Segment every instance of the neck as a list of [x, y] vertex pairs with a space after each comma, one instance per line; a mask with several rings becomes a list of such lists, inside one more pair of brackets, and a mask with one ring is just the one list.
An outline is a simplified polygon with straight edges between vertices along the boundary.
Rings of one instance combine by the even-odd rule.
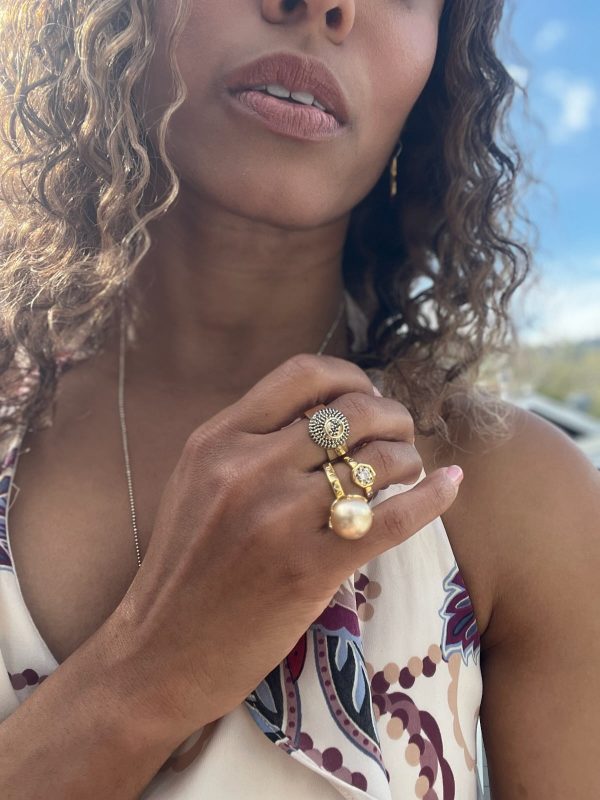
[[[134, 275], [133, 286], [142, 310], [135, 343], [128, 346], [128, 373], [137, 384], [151, 386], [161, 382], [195, 389], [210, 386], [212, 391], [229, 395], [242, 393], [283, 361], [298, 352], [317, 353], [337, 316], [344, 291], [341, 267], [348, 217], [311, 230], [290, 230], [236, 217], [225, 211], [203, 208], [199, 201], [185, 203], [185, 192], [174, 212], [151, 224], [152, 246]], [[324, 352], [344, 358], [349, 355], [349, 337], [345, 310]], [[117, 335], [111, 348], [119, 346]]]

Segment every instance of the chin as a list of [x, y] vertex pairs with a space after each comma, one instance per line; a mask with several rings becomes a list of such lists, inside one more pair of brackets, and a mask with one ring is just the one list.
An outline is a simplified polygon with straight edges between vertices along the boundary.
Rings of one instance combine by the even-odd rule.
[[255, 192], [250, 191], [242, 197], [228, 199], [229, 203], [225, 203], [231, 212], [255, 222], [291, 230], [310, 230], [327, 224], [340, 217], [345, 213], [343, 209], [335, 208], [333, 199], [329, 206], [324, 202], [317, 202], [314, 195], [279, 196], [275, 198], [271, 195], [265, 196], [260, 189]]

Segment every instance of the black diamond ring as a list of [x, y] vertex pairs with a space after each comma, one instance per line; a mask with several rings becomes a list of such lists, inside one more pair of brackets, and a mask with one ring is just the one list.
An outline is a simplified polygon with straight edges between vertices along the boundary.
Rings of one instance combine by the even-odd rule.
[[344, 414], [335, 408], [329, 407], [325, 407], [320, 409], [309, 418], [309, 434], [314, 442], [320, 447], [327, 449], [332, 449], [343, 446], [349, 437], [350, 429], [348, 420]]

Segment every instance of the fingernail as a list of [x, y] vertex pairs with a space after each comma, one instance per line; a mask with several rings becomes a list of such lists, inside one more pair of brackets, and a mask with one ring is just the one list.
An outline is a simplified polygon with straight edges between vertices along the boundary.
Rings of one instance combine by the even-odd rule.
[[457, 485], [461, 482], [464, 476], [463, 471], [460, 466], [456, 465], [452, 465], [446, 468], [446, 472], [450, 479]]
[[376, 386], [373, 385], [373, 392], [375, 395], [376, 396], [382, 397], [383, 396]]

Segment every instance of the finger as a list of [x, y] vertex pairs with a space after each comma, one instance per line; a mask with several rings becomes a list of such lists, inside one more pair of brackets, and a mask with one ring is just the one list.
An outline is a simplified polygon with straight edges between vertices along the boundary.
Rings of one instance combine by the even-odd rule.
[[[395, 484], [408, 485], [418, 480], [422, 473], [422, 460], [413, 445], [406, 443], [376, 441], [361, 448], [353, 454], [355, 462], [369, 464], [376, 472], [372, 488], [373, 494], [371, 499], [375, 499], [379, 491]], [[322, 465], [311, 474], [307, 475], [309, 491], [312, 501], [310, 507], [310, 519], [311, 527], [318, 528], [328, 522], [331, 504], [336, 497]], [[352, 480], [352, 469], [342, 458], [334, 463], [334, 470], [345, 493], [364, 496], [364, 488]]]
[[[393, 399], [376, 397], [373, 393], [351, 392], [338, 397], [326, 406], [340, 411], [347, 417], [349, 424], [349, 437], [345, 444], [349, 454], [360, 445], [373, 440], [400, 441], [414, 442], [414, 420], [403, 404]], [[327, 460], [326, 450], [315, 443], [309, 435], [309, 418], [303, 417], [282, 430], [271, 435], [283, 453], [294, 453], [294, 458], [299, 467], [310, 470], [317, 469]]]
[[240, 430], [252, 433], [267, 433], [279, 430], [303, 415], [303, 411], [319, 403], [327, 403], [333, 398], [349, 392], [360, 392], [373, 396], [373, 386], [367, 374], [355, 364], [336, 356], [304, 354], [292, 356], [260, 380], [234, 404], [221, 412], [228, 415], [228, 422]]
[[[374, 493], [398, 483], [406, 485], [416, 482], [421, 475], [423, 466], [421, 457], [414, 446], [406, 442], [395, 442], [378, 441], [367, 444], [351, 455], [358, 464], [364, 463], [370, 465], [376, 472], [372, 487]], [[321, 466], [309, 478], [315, 506], [322, 510], [322, 519], [327, 521], [330, 506], [334, 498], [331, 487]], [[364, 494], [364, 489], [352, 481], [352, 468], [342, 458], [334, 462], [334, 469], [346, 494]]]
[[[376, 473], [373, 483], [373, 490], [378, 491], [398, 483], [406, 485], [415, 483], [421, 475], [423, 467], [422, 459], [416, 448], [407, 441], [395, 442], [377, 440], [366, 444], [350, 454], [353, 460], [360, 464], [366, 464], [372, 466]], [[343, 458], [335, 462], [335, 467], [342, 480], [343, 485], [349, 489], [358, 490], [359, 486], [352, 481], [352, 468]]]
[[333, 532], [329, 543], [332, 557], [336, 563], [343, 563], [349, 572], [367, 562], [391, 548], [404, 542], [448, 509], [454, 501], [458, 492], [458, 487], [446, 473], [446, 468], [442, 467], [427, 475], [409, 490], [395, 494], [379, 503], [373, 509], [373, 524], [363, 539], [351, 540], [344, 540]]

